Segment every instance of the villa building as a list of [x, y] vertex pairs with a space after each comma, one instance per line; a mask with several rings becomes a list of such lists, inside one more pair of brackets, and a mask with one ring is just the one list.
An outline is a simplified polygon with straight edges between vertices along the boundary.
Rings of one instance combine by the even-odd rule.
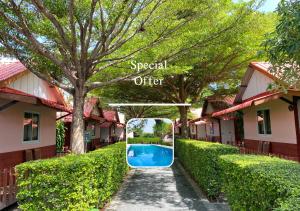
[[24, 65], [18, 61], [14, 60], [0, 61], [0, 136], [0, 169], [9, 168], [13, 167], [18, 164], [29, 160], [52, 157], [56, 155], [56, 111], [71, 112], [67, 106], [61, 93], [57, 87], [51, 85], [38, 77], [26, 69]]
[[[104, 122], [105, 122], [105, 120], [102, 109], [101, 109], [99, 100], [100, 99], [96, 98], [91, 97], [93, 98], [87, 98], [84, 105], [84, 115], [85, 127], [85, 131], [89, 132], [87, 138], [91, 140], [86, 144], [86, 151], [93, 150], [99, 147], [100, 147], [101, 143], [100, 136], [100, 124]], [[67, 150], [71, 148], [70, 138], [71, 132], [72, 113], [62, 118], [64, 119], [63, 120], [66, 128], [65, 133], [65, 141], [64, 146], [65, 150]]]
[[113, 143], [117, 141], [124, 140], [125, 138], [125, 127], [124, 123], [121, 123], [118, 112], [115, 110], [104, 110], [103, 113], [106, 122], [100, 124], [101, 132], [101, 141], [104, 142], [109, 143]]
[[[86, 99], [84, 106], [84, 114], [86, 138], [89, 139], [86, 144], [86, 151], [94, 150], [102, 146], [124, 139], [124, 124], [120, 123], [119, 116], [116, 111], [103, 111], [100, 104], [99, 98], [92, 97]], [[65, 145], [66, 150], [70, 149], [71, 145], [70, 140], [71, 129], [72, 115], [70, 114], [62, 118], [66, 126]]]
[[193, 120], [189, 121], [190, 134], [190, 138], [201, 140], [205, 140], [215, 142], [220, 142], [226, 144], [235, 144], [235, 120], [234, 116], [228, 115], [220, 117], [214, 117], [211, 115], [215, 112], [228, 108], [233, 105], [234, 97], [232, 96], [228, 96], [224, 97], [220, 96], [210, 96], [205, 99], [200, 117]]
[[241, 83], [240, 89], [234, 101], [234, 106], [223, 110], [212, 113], [212, 117], [217, 118], [224, 117], [240, 110], [243, 114], [243, 123], [244, 133], [243, 146], [247, 149], [260, 152], [286, 156], [296, 160], [300, 158], [300, 130], [299, 126], [300, 94], [300, 90], [290, 89], [286, 90], [286, 92], [280, 91], [269, 91], [270, 85], [278, 80], [270, 71], [271, 64], [264, 62], [251, 62]]

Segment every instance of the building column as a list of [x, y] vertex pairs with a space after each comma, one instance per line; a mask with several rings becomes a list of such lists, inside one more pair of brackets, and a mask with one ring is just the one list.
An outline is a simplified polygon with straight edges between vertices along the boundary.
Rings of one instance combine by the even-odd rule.
[[300, 120], [299, 115], [299, 109], [298, 104], [300, 103], [299, 101], [299, 97], [293, 96], [293, 100], [294, 114], [295, 124], [297, 144], [297, 150], [298, 160], [300, 163], [300, 133], [299, 118]]
[[222, 134], [221, 125], [221, 121], [218, 117], [217, 121], [218, 119], [219, 129], [219, 142], [222, 143], [222, 136], [221, 132]]

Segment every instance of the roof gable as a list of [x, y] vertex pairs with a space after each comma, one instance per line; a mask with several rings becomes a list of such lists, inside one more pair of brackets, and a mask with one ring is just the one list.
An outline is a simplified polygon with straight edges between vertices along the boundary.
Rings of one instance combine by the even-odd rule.
[[273, 75], [270, 73], [271, 64], [267, 62], [251, 62], [241, 82], [239, 92], [236, 97], [234, 101], [235, 103], [239, 103], [249, 98], [264, 92], [266, 92], [269, 85], [270, 84], [277, 80], [277, 78]]
[[92, 115], [101, 116], [99, 117], [104, 117], [102, 109], [100, 107], [100, 100], [98, 98], [92, 97], [87, 99], [84, 105], [84, 113], [85, 117], [90, 117]]
[[42, 99], [53, 101], [66, 106], [66, 103], [62, 94], [58, 88], [39, 78], [35, 75], [26, 69], [26, 67], [19, 61], [0, 61], [0, 87], [6, 87], [17, 90]]
[[118, 112], [114, 110], [105, 110], [103, 111], [104, 117], [107, 121], [114, 122], [119, 122], [119, 119]]
[[235, 98], [235, 96], [231, 95], [229, 96], [210, 96], [206, 98], [204, 102], [203, 107], [201, 114], [201, 117], [204, 117], [213, 113], [214, 112], [219, 111], [225, 109], [229, 107], [234, 104], [233, 103]]

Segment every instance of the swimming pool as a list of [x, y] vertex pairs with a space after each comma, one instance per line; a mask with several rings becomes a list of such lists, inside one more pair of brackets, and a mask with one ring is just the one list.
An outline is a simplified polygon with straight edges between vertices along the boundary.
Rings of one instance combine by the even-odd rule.
[[132, 144], [134, 145], [130, 145], [127, 149], [127, 158], [128, 164], [132, 167], [167, 167], [171, 165], [173, 161], [173, 149], [170, 147], [148, 144]]

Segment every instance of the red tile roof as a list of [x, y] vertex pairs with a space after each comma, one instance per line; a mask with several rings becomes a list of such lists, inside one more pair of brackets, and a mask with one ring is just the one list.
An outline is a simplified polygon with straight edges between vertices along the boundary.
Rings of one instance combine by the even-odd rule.
[[[90, 118], [94, 120], [99, 120], [99, 121], [103, 119], [102, 114], [100, 109], [100, 116], [92, 114], [93, 109], [98, 106], [99, 100], [100, 99], [92, 97], [87, 99], [84, 105], [84, 118]], [[67, 116], [62, 119], [66, 122], [72, 122], [72, 116], [71, 114]]]
[[110, 110], [103, 110], [104, 117], [107, 121], [112, 122], [119, 122], [118, 115], [116, 111]]
[[90, 97], [92, 98], [88, 98], [85, 103], [84, 106], [84, 116], [86, 117], [90, 117], [94, 108], [95, 107], [96, 107], [99, 102], [99, 100], [100, 99], [96, 98]]
[[252, 97], [246, 100], [239, 104], [229, 108], [219, 111], [213, 113], [212, 116], [213, 117], [221, 116], [226, 114], [234, 112], [248, 107], [249, 107], [256, 104], [254, 103], [257, 102], [261, 100], [267, 100], [265, 101], [271, 100], [275, 98], [279, 98], [282, 94], [282, 92], [273, 92], [267, 91], [269, 92], [265, 92]]
[[218, 95], [211, 95], [213, 96], [208, 96], [205, 100], [203, 106], [202, 112], [201, 113], [200, 118], [211, 114], [209, 113], [208, 115], [207, 110], [208, 104], [210, 103], [212, 107], [214, 112], [220, 111], [228, 108], [234, 104], [235, 96], [235, 95], [222, 96]]
[[26, 69], [26, 68], [22, 63], [18, 61], [8, 62], [2, 62], [4, 61], [0, 62], [0, 81], [3, 81], [8, 79], [15, 75], [16, 75], [25, 71]]
[[275, 74], [271, 72], [272, 64], [268, 62], [251, 62], [249, 66], [253, 68], [261, 73], [265, 75], [273, 80], [278, 80], [278, 79], [275, 75]]
[[63, 105], [53, 101], [48, 100], [41, 98], [35, 96], [21, 91], [6, 87], [0, 87], [0, 93], [3, 93], [17, 95], [29, 97], [37, 99], [40, 103], [48, 107], [53, 108], [60, 111], [71, 112], [71, 109]]

